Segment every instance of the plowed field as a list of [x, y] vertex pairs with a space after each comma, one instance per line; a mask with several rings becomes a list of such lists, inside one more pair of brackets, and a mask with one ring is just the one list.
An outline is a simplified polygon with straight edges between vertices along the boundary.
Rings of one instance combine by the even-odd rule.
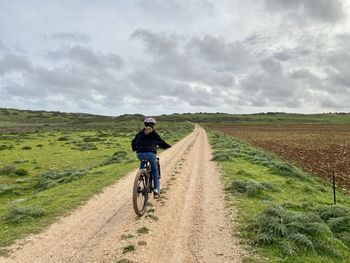
[[215, 124], [214, 129], [241, 139], [257, 147], [273, 153], [288, 161], [293, 163], [310, 173], [323, 178], [328, 181], [331, 181], [333, 170], [336, 175], [338, 185], [350, 191], [350, 124], [297, 124], [269, 125]]

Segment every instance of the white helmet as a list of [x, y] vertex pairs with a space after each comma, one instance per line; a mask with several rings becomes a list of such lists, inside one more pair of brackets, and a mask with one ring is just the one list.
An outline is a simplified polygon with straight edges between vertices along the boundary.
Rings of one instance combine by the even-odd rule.
[[146, 117], [144, 120], [145, 127], [146, 126], [154, 126], [156, 123], [156, 119], [153, 117]]

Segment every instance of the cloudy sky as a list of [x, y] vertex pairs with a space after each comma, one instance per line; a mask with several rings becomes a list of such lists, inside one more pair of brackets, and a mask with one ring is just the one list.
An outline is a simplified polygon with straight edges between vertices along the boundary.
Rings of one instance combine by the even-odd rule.
[[245, 113], [277, 111], [310, 113], [336, 111], [350, 111], [350, 2], [346, 0], [160, 0], [97, 1], [89, 0], [14, 0], [10, 1], [0, 0], [0, 107], [41, 110], [55, 110], [69, 112], [83, 112], [110, 115], [129, 113], [157, 114], [180, 112], [214, 112]]

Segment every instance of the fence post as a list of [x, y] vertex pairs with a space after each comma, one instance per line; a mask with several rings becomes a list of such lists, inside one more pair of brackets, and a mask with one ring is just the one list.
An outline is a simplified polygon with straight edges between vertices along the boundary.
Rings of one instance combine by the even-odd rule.
[[334, 201], [334, 205], [336, 205], [336, 189], [335, 174], [333, 169], [333, 177], [332, 175], [333, 179], [333, 193]]

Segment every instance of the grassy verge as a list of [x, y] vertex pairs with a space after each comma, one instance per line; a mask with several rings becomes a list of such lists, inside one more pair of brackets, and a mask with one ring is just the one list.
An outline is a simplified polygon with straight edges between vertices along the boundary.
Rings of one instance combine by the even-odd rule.
[[242, 239], [246, 241], [251, 249], [253, 257], [245, 260], [248, 262], [349, 262], [350, 254], [350, 198], [339, 192], [337, 194], [338, 202], [336, 206], [332, 205], [333, 199], [331, 187], [322, 183], [319, 179], [310, 176], [299, 169], [272, 156], [251, 147], [234, 138], [210, 132], [210, 140], [215, 151], [213, 159], [219, 162], [222, 166], [227, 193], [233, 205], [238, 208], [238, 230]]
[[[86, 201], [103, 188], [116, 181], [136, 167], [138, 162], [130, 147], [131, 140], [139, 128], [136, 121], [126, 129], [110, 130], [64, 131], [24, 132], [26, 131], [3, 133], [0, 138], [0, 248], [11, 244], [17, 239], [32, 233], [37, 233], [44, 227], [55, 221], [57, 217], [67, 214], [72, 209]], [[161, 123], [159, 132], [164, 139], [172, 144], [191, 132], [193, 125], [185, 124]], [[5, 252], [0, 249], [0, 254]], [[122, 122], [119, 126], [123, 126]]]

